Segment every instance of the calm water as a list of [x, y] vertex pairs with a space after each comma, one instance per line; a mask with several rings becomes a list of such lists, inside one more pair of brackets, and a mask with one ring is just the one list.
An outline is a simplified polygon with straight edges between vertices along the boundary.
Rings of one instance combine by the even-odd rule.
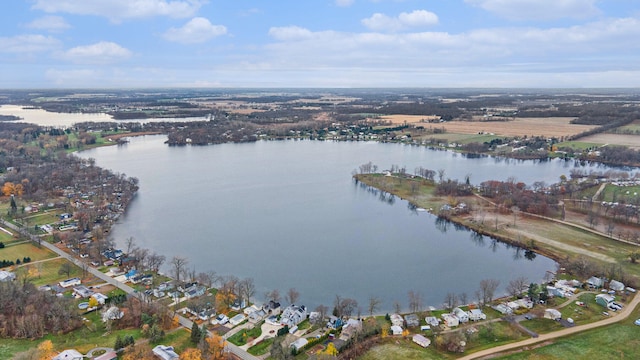
[[501, 160], [490, 158], [470, 159], [451, 153], [404, 145], [354, 142], [284, 141], [192, 147], [168, 147], [163, 136], [134, 138], [128, 145], [83, 151], [79, 156], [96, 158], [98, 165], [140, 178], [141, 189], [125, 215], [114, 229], [113, 236], [119, 244], [132, 235], [140, 246], [149, 248], [170, 258], [175, 255], [185, 256], [196, 271], [214, 270], [221, 274], [233, 274], [241, 278], [253, 277], [257, 286], [256, 299], [262, 301], [266, 291], [276, 288], [283, 294], [292, 286], [301, 292], [301, 302], [313, 308], [319, 304], [331, 306], [336, 294], [357, 299], [365, 312], [369, 296], [377, 296], [383, 300], [383, 310], [390, 310], [396, 300], [408, 308], [408, 290], [420, 292], [425, 299], [425, 305], [440, 306], [448, 292], [459, 294], [465, 292], [471, 301], [481, 279], [499, 278], [502, 290], [512, 277], [525, 276], [531, 281], [541, 281], [546, 270], [554, 270], [555, 262], [539, 255], [532, 261], [524, 258], [524, 252], [482, 237], [475, 239], [469, 231], [437, 222], [429, 213], [412, 211], [405, 201], [382, 199], [379, 195], [353, 183], [351, 173], [361, 164], [371, 161], [384, 170], [392, 164], [405, 165], [410, 172], [418, 166], [434, 169], [446, 169], [446, 177], [462, 179], [468, 173], [475, 184], [488, 179], [502, 180], [512, 177], [529, 184], [535, 181], [556, 182], [560, 175], [568, 174], [574, 163]]

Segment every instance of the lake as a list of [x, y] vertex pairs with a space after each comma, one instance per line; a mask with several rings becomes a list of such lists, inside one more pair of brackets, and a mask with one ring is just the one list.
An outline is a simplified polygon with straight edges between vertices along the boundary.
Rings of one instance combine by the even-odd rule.
[[[469, 173], [473, 184], [492, 179], [503, 180], [512, 177], [531, 185], [534, 181], [555, 182], [574, 167], [574, 163], [555, 160], [536, 162], [483, 157], [471, 159], [451, 152], [430, 150], [423, 147], [365, 142], [277, 141], [207, 146], [170, 147], [164, 144], [165, 136], [134, 137], [127, 145], [98, 148], [81, 152], [78, 156], [95, 158], [98, 165], [139, 178], [141, 189], [111, 234], [119, 245], [132, 235], [139, 245], [165, 255], [168, 260], [175, 255], [188, 257], [190, 268], [199, 271], [215, 270], [222, 275], [232, 274], [241, 278], [252, 277], [257, 285], [256, 300], [263, 301], [266, 290], [279, 289], [283, 296], [289, 288], [295, 288], [302, 294], [300, 303], [312, 308], [320, 304], [331, 307], [336, 296], [355, 298], [365, 313], [370, 296], [382, 299], [382, 311], [391, 311], [396, 300], [408, 309], [408, 291], [421, 292], [426, 305], [441, 306], [447, 293], [466, 293], [471, 301], [481, 279], [500, 279], [500, 294], [512, 278], [524, 275], [530, 282], [540, 282], [548, 270], [555, 270], [555, 262], [540, 255], [529, 261], [523, 251], [442, 222], [429, 213], [412, 210], [406, 201], [385, 197], [353, 182], [351, 175], [359, 165], [371, 161], [382, 170], [394, 164], [407, 167], [408, 173], [420, 165], [433, 170], [446, 169], [446, 178], [461, 179]], [[594, 164], [593, 170], [607, 170]]]

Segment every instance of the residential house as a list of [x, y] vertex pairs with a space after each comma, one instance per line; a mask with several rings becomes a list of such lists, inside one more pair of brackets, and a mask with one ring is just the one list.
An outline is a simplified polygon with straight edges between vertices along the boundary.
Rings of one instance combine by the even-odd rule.
[[453, 314], [445, 313], [446, 314], [442, 314], [442, 316], [445, 326], [450, 327], [454, 327], [459, 326], [460, 323], [458, 318], [454, 315]]
[[554, 309], [546, 309], [544, 314], [544, 318], [554, 320], [558, 320], [562, 318], [562, 316], [560, 312], [558, 310]]
[[505, 304], [502, 303], [497, 305], [492, 306], [493, 309], [499, 312], [504, 315], [509, 315], [513, 313], [513, 309], [508, 306]]
[[294, 349], [296, 352], [301, 350], [305, 346], [308, 344], [308, 340], [305, 338], [299, 338], [290, 345], [290, 347]]
[[331, 316], [330, 315], [329, 320], [327, 323], [327, 327], [332, 329], [335, 330], [343, 326], [343, 322], [342, 319], [335, 316]]
[[402, 335], [403, 331], [403, 328], [400, 326], [394, 325], [390, 327], [391, 333], [392, 335], [396, 335], [397, 336]]
[[81, 282], [80, 278], [74, 277], [76, 278], [72, 278], [64, 280], [59, 282], [59, 286], [64, 287], [62, 288], [67, 288], [72, 286], [76, 286], [81, 284]]
[[390, 316], [390, 320], [392, 324], [392, 326], [397, 326], [404, 327], [404, 319], [398, 314], [391, 314]]
[[360, 320], [352, 319], [348, 319], [344, 325], [341, 333], [339, 339], [344, 341], [346, 342], [352, 338], [354, 337], [357, 332], [362, 330], [362, 321]]
[[15, 274], [11, 272], [2, 270], [0, 272], [0, 282], [7, 282], [15, 280], [16, 278]]
[[469, 320], [474, 321], [485, 320], [486, 318], [486, 314], [483, 313], [482, 310], [478, 309], [472, 309], [468, 312], [469, 316]]
[[117, 359], [117, 353], [114, 351], [108, 351], [102, 355], [95, 357], [94, 360], [113, 360]]
[[436, 317], [430, 316], [429, 317], [425, 317], [425, 322], [429, 325], [433, 327], [435, 327], [439, 325], [439, 321]]
[[73, 290], [74, 295], [83, 298], [88, 298], [94, 294], [94, 292], [85, 286], [81, 285], [74, 287]]
[[238, 314], [229, 319], [229, 323], [234, 326], [238, 325], [243, 322], [246, 318], [244, 314]]
[[604, 284], [604, 280], [600, 278], [593, 276], [586, 281], [586, 282], [589, 287], [594, 288], [601, 288]]
[[407, 327], [417, 327], [421, 324], [420, 323], [418, 316], [415, 314], [409, 314], [404, 317], [404, 318]]
[[247, 306], [245, 300], [237, 299], [236, 298], [232, 304], [231, 304], [230, 308], [235, 311], [239, 311]]
[[69, 349], [63, 351], [53, 358], [52, 360], [83, 360], [84, 356], [76, 350], [74, 349]]
[[159, 345], [155, 347], [154, 346], [153, 350], [153, 354], [161, 359], [166, 360], [172, 360], [179, 359], [179, 355], [175, 352], [173, 347], [171, 346]]
[[305, 306], [299, 306], [292, 304], [286, 308], [281, 315], [280, 321], [281, 325], [285, 325], [290, 327], [290, 328], [297, 325], [301, 322], [306, 319], [307, 315], [307, 310]]
[[625, 285], [624, 284], [620, 282], [615, 280], [611, 280], [610, 284], [609, 282], [609, 287], [611, 290], [618, 291], [624, 291], [625, 287]]
[[111, 306], [102, 313], [102, 322], [106, 322], [110, 320], [117, 320], [121, 319], [124, 315], [124, 313], [116, 306]]
[[458, 307], [456, 307], [453, 311], [453, 315], [457, 317], [458, 318], [460, 323], [465, 323], [469, 321], [469, 318], [468, 313]]
[[197, 285], [193, 285], [185, 290], [184, 295], [187, 299], [189, 299], [197, 297], [204, 295], [206, 291], [205, 287]]
[[414, 334], [412, 338], [413, 342], [424, 348], [427, 348], [431, 343], [430, 339], [427, 338], [420, 334]]
[[264, 319], [267, 315], [265, 311], [261, 309], [252, 312], [248, 315], [249, 321], [250, 322], [254, 324], [258, 323]]
[[599, 294], [595, 296], [596, 300], [596, 303], [609, 309], [609, 305], [614, 302], [615, 298], [614, 296], [607, 294]]
[[253, 312], [260, 310], [262, 310], [262, 307], [254, 304], [253, 305], [246, 307], [243, 309], [243, 313], [248, 316], [250, 314]]
[[278, 302], [271, 300], [270, 301], [263, 305], [263, 310], [268, 314], [272, 314], [276, 315], [280, 313], [281, 311], [281, 304]]

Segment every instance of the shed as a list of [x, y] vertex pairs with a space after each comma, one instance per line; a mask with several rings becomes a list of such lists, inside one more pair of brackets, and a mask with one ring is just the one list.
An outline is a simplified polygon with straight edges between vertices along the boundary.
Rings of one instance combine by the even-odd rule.
[[615, 299], [614, 297], [608, 294], [597, 294], [595, 298], [597, 304], [598, 304], [605, 307], [609, 307], [609, 304], [613, 302]]
[[7, 282], [15, 280], [16, 277], [14, 273], [7, 271], [2, 270], [1, 272], [0, 270], [0, 281], [5, 282]]
[[294, 351], [298, 351], [308, 344], [308, 340], [305, 338], [300, 338], [298, 339], [289, 346], [294, 349], [296, 350]]
[[414, 343], [415, 343], [425, 348], [429, 346], [431, 342], [429, 339], [420, 334], [415, 334], [412, 339]]
[[63, 351], [53, 358], [53, 360], [81, 360], [83, 359], [83, 355], [76, 350], [74, 349], [69, 349]]
[[600, 278], [593, 276], [587, 280], [586, 283], [587, 283], [589, 287], [596, 288], [600, 288], [603, 286], [604, 282], [604, 280]]

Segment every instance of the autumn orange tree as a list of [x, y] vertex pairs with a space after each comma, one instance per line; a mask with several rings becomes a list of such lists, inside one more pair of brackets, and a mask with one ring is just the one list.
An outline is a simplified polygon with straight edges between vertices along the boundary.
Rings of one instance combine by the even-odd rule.
[[224, 349], [226, 346], [226, 342], [221, 336], [214, 333], [214, 334], [205, 337], [199, 344], [199, 348], [204, 359], [211, 360], [220, 360], [224, 359]]
[[146, 343], [139, 343], [132, 346], [128, 347], [125, 353], [122, 358], [122, 360], [154, 360], [156, 359], [152, 351], [150, 346]]
[[200, 350], [195, 348], [188, 348], [180, 355], [180, 359], [189, 360], [203, 360], [202, 354]]
[[39, 344], [37, 349], [38, 351], [38, 358], [44, 360], [49, 360], [53, 358], [56, 354], [55, 350], [54, 350], [52, 341], [50, 340], [46, 340]]
[[5, 182], [2, 188], [2, 191], [3, 195], [8, 196], [13, 195], [20, 196], [22, 195], [24, 190], [22, 184], [15, 184], [11, 182]]

